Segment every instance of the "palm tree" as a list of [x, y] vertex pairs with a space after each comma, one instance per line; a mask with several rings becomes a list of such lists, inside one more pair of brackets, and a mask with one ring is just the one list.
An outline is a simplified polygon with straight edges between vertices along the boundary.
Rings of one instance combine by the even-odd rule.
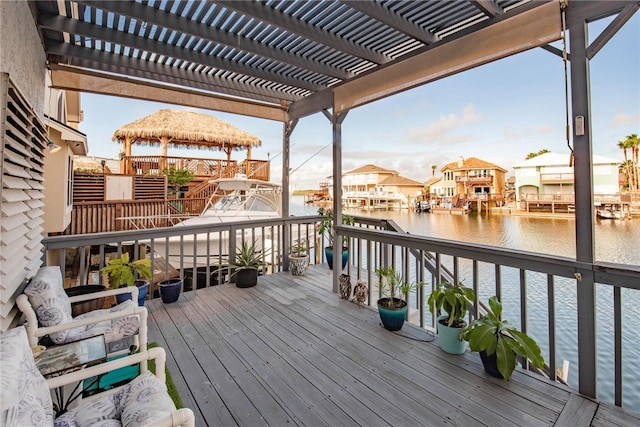
[[546, 149], [542, 149], [537, 152], [532, 152], [528, 154], [527, 153], [526, 160], [528, 160], [538, 156], [546, 153], [550, 153], [550, 150]]
[[622, 189], [623, 190], [629, 191], [630, 189], [630, 179], [629, 172], [633, 166], [633, 162], [631, 160], [627, 160], [627, 161], [619, 163], [618, 168], [619, 173], [624, 177], [624, 183]]
[[[626, 139], [618, 142], [618, 147], [623, 150], [624, 156], [624, 161], [623, 165], [625, 165], [628, 182], [629, 191], [634, 191], [638, 190], [638, 180], [640, 177], [638, 173], [638, 150], [640, 145], [640, 141], [637, 134], [631, 134], [626, 137]], [[631, 150], [632, 159], [628, 159], [628, 150]]]
[[435, 172], [437, 168], [437, 164], [436, 166], [435, 164], [431, 166], [432, 170], [432, 179], [435, 176]]

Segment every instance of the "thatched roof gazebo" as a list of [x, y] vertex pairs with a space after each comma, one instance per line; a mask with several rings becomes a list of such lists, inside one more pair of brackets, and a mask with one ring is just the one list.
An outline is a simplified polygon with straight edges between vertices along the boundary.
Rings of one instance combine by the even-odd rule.
[[194, 147], [202, 149], [218, 149], [227, 153], [227, 159], [230, 159], [231, 151], [247, 148], [247, 159], [251, 159], [251, 148], [261, 146], [261, 140], [257, 137], [235, 127], [210, 115], [187, 111], [163, 109], [155, 113], [123, 126], [114, 132], [112, 140], [124, 143], [124, 156], [131, 156], [131, 144], [161, 146], [161, 156], [167, 156], [167, 146], [183, 148], [188, 147]]

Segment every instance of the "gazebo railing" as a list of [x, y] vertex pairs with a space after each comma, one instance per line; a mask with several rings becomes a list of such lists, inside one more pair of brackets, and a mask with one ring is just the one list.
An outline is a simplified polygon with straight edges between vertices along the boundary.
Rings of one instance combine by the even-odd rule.
[[146, 155], [144, 156], [123, 156], [121, 159], [121, 173], [138, 175], [161, 174], [164, 169], [168, 168], [183, 169], [188, 170], [196, 176], [204, 177], [219, 178], [226, 176], [227, 170], [237, 168], [237, 161], [224, 159], [200, 158], [169, 156], [154, 156]]

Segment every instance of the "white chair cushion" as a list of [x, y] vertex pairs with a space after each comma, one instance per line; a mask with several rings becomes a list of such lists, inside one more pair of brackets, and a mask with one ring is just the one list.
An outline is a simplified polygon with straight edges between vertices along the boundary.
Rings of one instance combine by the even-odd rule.
[[[71, 321], [73, 319], [71, 313], [71, 305], [68, 297], [64, 290], [61, 271], [59, 266], [50, 266], [40, 268], [37, 274], [31, 280], [23, 292], [28, 296], [30, 304], [33, 307], [40, 324], [44, 326], [52, 326]], [[50, 334], [50, 338], [57, 344], [61, 344], [66, 342], [66, 331], [59, 332]]]
[[126, 386], [117, 393], [77, 407], [62, 415], [55, 420], [55, 427], [113, 426], [134, 427], [147, 425], [166, 417], [175, 411], [175, 406], [167, 391], [166, 386], [147, 370], [134, 379]]
[[[106, 343], [110, 343], [136, 334], [139, 328], [139, 316], [133, 315], [106, 321], [99, 322], [88, 325], [66, 330], [65, 338], [65, 342], [74, 341], [88, 337], [104, 334]], [[133, 308], [137, 305], [131, 300], [127, 300], [109, 309], [94, 310], [76, 317], [73, 320], [97, 317], [107, 313], [117, 312]]]
[[52, 403], [50, 393], [44, 378], [37, 369], [28, 341], [26, 330], [21, 326], [0, 334], [0, 425], [9, 426], [41, 426], [52, 425], [53, 419]]

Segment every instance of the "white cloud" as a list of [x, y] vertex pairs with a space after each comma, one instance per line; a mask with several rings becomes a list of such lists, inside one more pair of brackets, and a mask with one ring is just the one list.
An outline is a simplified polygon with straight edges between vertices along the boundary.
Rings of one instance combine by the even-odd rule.
[[480, 115], [476, 112], [474, 104], [470, 104], [463, 108], [459, 114], [453, 113], [444, 116], [440, 116], [436, 121], [421, 128], [411, 128], [407, 133], [409, 140], [415, 142], [459, 142], [466, 139], [461, 139], [452, 134], [453, 132], [467, 124], [476, 122], [480, 119]]
[[637, 124], [640, 123], [640, 112], [639, 114], [633, 115], [621, 114], [617, 115], [612, 119], [611, 124], [613, 126], [625, 125], [626, 124], [633, 123]]

